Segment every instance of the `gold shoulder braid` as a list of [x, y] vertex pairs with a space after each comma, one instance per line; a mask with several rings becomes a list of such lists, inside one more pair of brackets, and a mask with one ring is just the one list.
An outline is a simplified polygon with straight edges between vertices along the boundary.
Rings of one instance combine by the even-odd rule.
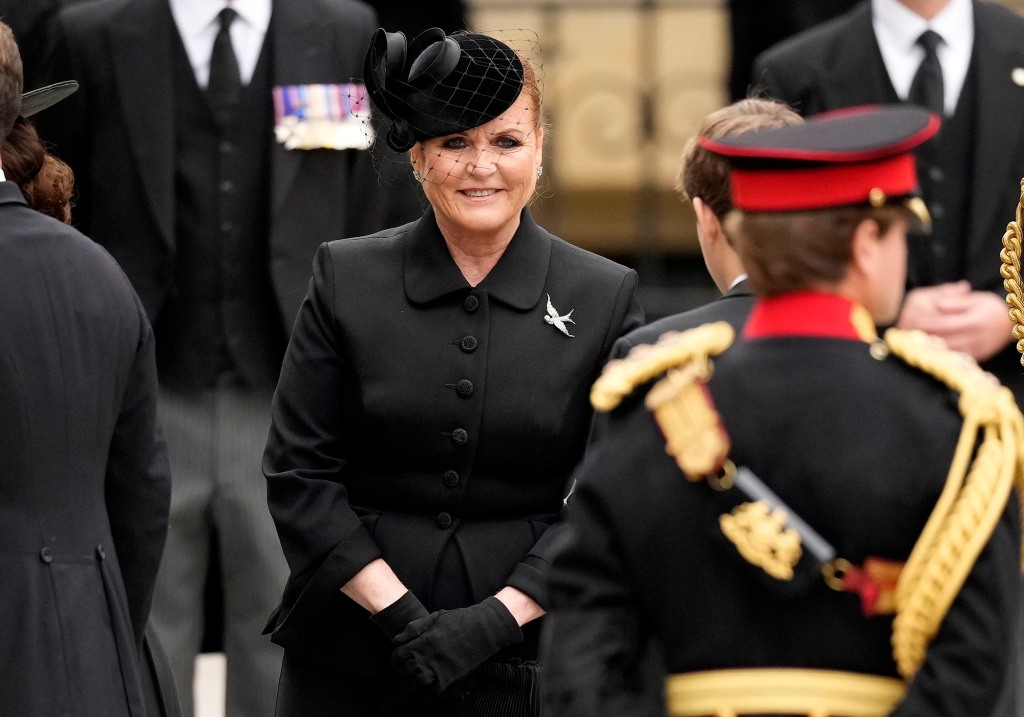
[[1015, 484], [1024, 502], [1024, 421], [1010, 391], [977, 366], [969, 356], [949, 350], [941, 340], [921, 332], [890, 329], [885, 334], [885, 341], [892, 354], [948, 385], [960, 394], [959, 408], [963, 418], [963, 425], [944, 489], [899, 578], [896, 589], [896, 615], [893, 625], [892, 643], [898, 670], [909, 681], [923, 662], [928, 647], [1001, 516]]
[[1021, 199], [1016, 210], [1016, 220], [1009, 223], [1003, 237], [1003, 248], [1000, 253], [1002, 264], [1000, 271], [1004, 288], [1007, 293], [1006, 302], [1009, 307], [1009, 316], [1013, 324], [1012, 334], [1017, 341], [1016, 347], [1021, 356], [1021, 362], [1024, 366], [1024, 287], [1022, 287], [1021, 271], [1022, 227], [1024, 223], [1024, 178], [1021, 183], [1022, 190]]
[[657, 383], [647, 395], [646, 404], [653, 412], [666, 438], [666, 448], [690, 480], [699, 480], [720, 468], [729, 451], [728, 438], [721, 426], [718, 415], [705, 393], [704, 384], [711, 372], [710, 357], [720, 354], [731, 345], [735, 333], [727, 322], [716, 322], [685, 331], [665, 333], [656, 344], [637, 346], [623, 359], [610, 361], [591, 390], [591, 403], [597, 411], [608, 412], [612, 410], [637, 387], [668, 371], [668, 375]]

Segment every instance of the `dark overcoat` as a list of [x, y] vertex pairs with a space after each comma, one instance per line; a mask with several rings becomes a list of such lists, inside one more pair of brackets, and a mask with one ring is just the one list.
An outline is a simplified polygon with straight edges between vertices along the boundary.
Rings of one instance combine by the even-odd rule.
[[151, 595], [166, 533], [171, 488], [165, 451], [156, 426], [157, 383], [152, 332], [140, 301], [115, 261], [101, 248], [70, 227], [30, 209], [13, 181], [0, 184], [0, 406], [0, 616], [0, 712], [21, 717], [62, 715], [140, 717], [143, 713], [138, 664]]
[[[270, 507], [292, 572], [280, 607], [267, 624], [275, 642], [334, 670], [378, 675], [391, 648], [363, 609], [338, 589], [370, 561], [382, 556], [428, 609], [459, 607], [477, 602], [510, 584], [545, 606], [548, 547], [573, 468], [582, 454], [590, 419], [588, 391], [615, 339], [643, 321], [635, 294], [636, 272], [563, 242], [538, 226], [524, 209], [520, 227], [498, 263], [481, 283], [471, 288], [452, 259], [431, 213], [410, 224], [371, 236], [327, 243], [317, 253], [310, 290], [296, 321], [274, 401], [273, 422], [264, 461]], [[549, 321], [552, 311], [565, 319], [566, 334]]]
[[[727, 495], [687, 480], [665, 448], [665, 439], [644, 401], [647, 391], [641, 387], [616, 410], [595, 420], [596, 441], [589, 443], [554, 560], [545, 648], [547, 711], [560, 717], [652, 717], [663, 713], [662, 688], [666, 674], [733, 668], [786, 667], [828, 669], [896, 677], [890, 643], [892, 616], [864, 617], [858, 595], [831, 591], [817, 573], [784, 585], [744, 560], [718, 527], [718, 516], [732, 509]], [[708, 389], [732, 443], [731, 460], [752, 470], [798, 515], [855, 565], [870, 556], [905, 562], [944, 486], [961, 423], [955, 396], [946, 386], [892, 356], [879, 360], [860, 339], [795, 335], [752, 339], [738, 342], [716, 361]], [[1013, 496], [1002, 519], [954, 603], [895, 716], [990, 715], [1009, 660], [1012, 621], [1019, 604], [1020, 506]]]

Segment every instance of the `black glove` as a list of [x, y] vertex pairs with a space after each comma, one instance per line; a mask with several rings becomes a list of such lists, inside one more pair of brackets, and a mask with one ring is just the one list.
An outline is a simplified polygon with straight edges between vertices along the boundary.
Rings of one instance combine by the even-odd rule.
[[408, 590], [396, 601], [382, 610], [370, 616], [370, 620], [379, 627], [393, 644], [397, 644], [397, 638], [412, 622], [429, 617], [429, 613], [412, 592]]
[[447, 611], [442, 610], [411, 623], [397, 638], [398, 645], [392, 655], [392, 662], [399, 678], [419, 697], [435, 697], [505, 647], [518, 643], [524, 638], [517, 622], [505, 605], [493, 596], [474, 606]]

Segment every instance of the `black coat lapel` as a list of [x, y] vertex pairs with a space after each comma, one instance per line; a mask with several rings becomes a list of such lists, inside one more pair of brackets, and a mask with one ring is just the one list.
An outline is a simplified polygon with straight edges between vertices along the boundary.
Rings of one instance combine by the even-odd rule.
[[168, 89], [168, 81], [173, 75], [171, 47], [177, 31], [166, 0], [134, 0], [125, 4], [124, 12], [108, 27], [109, 51], [112, 55], [119, 97], [109, 100], [121, 104], [132, 150], [137, 161], [145, 196], [162, 239], [171, 247], [174, 241], [174, 93]]
[[[848, 13], [848, 29], [837, 36], [833, 57], [827, 62], [827, 66], [835, 69], [829, 81], [823, 84], [823, 93], [827, 98], [825, 107], [819, 109], [859, 105], [897, 102], [898, 98], [885, 67], [873, 28], [870, 2], [863, 2]], [[849, 68], [858, 68], [852, 73]]]

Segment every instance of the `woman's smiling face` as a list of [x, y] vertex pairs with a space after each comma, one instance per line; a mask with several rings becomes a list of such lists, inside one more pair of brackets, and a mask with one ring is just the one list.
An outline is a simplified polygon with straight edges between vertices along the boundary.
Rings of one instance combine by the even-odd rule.
[[413, 167], [420, 175], [422, 187], [434, 210], [438, 226], [447, 237], [510, 238], [518, 226], [520, 213], [533, 195], [542, 161], [543, 135], [534, 100], [523, 92], [515, 103], [501, 115], [481, 126], [458, 133], [419, 142], [409, 151]]

